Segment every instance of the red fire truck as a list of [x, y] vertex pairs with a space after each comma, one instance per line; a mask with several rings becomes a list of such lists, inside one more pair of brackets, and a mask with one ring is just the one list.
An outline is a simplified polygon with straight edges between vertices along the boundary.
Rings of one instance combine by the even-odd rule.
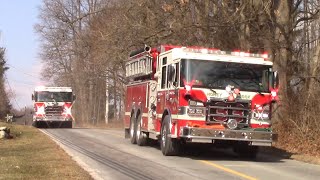
[[240, 155], [251, 157], [255, 157], [259, 146], [271, 146], [277, 135], [271, 131], [271, 115], [273, 104], [278, 99], [278, 82], [277, 73], [272, 69], [273, 63], [268, 60], [268, 54], [256, 54], [237, 51], [233, 52], [228, 52], [212, 48], [186, 47], [167, 45], [161, 45], [155, 48], [147, 47], [131, 53], [126, 65], [126, 76], [129, 80], [125, 105], [125, 137], [130, 138], [131, 144], [145, 145], [149, 138], [159, 140], [163, 155], [177, 155], [185, 143], [204, 142], [231, 147]]
[[38, 127], [55, 127], [72, 128], [72, 124], [74, 120], [71, 111], [75, 97], [71, 87], [48, 87], [40, 86], [35, 88], [34, 92], [32, 95], [32, 99], [34, 103], [33, 126]]

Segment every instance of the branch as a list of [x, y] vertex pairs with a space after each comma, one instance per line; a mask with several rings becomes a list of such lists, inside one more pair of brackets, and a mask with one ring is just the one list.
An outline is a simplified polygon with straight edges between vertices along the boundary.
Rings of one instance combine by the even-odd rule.
[[294, 7], [292, 12], [296, 12], [300, 5], [303, 0], [298, 0]]
[[87, 13], [79, 17], [78, 17], [75, 19], [69, 22], [65, 20], [61, 20], [64, 22], [72, 25], [79, 21], [80, 21], [84, 18], [92, 15], [95, 14], [99, 13], [104, 11], [104, 9], [101, 9], [96, 11], [88, 13]]
[[312, 20], [316, 19], [318, 14], [319, 14], [320, 10], [318, 8], [315, 13], [307, 12], [308, 13], [312, 16], [306, 17], [302, 17], [298, 19], [293, 27], [296, 27], [300, 22]]

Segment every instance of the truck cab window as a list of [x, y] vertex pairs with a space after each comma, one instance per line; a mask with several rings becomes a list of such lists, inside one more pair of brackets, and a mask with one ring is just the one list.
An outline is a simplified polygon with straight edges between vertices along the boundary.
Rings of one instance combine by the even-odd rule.
[[176, 74], [174, 82], [174, 86], [177, 86], [175, 87], [179, 86], [179, 82], [178, 84], [179, 80], [179, 73], [180, 75], [179, 70], [179, 63], [176, 63], [175, 65], [176, 69], [176, 73], [174, 74]]
[[166, 84], [167, 80], [166, 79], [167, 67], [165, 66], [162, 67], [162, 72], [161, 85], [161, 89], [165, 89], [166, 88]]
[[171, 64], [166, 67], [168, 67], [167, 74], [168, 88], [174, 88], [178, 86], [178, 75], [179, 69], [178, 71], [179, 63], [174, 63], [176, 64]]

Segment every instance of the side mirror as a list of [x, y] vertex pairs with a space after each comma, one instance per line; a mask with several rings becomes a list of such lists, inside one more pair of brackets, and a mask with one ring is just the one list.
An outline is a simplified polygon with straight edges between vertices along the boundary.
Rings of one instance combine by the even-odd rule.
[[32, 94], [32, 100], [34, 100], [34, 94]]
[[274, 82], [275, 88], [279, 88], [280, 82], [278, 72], [276, 72], [278, 71], [274, 72]]
[[269, 85], [271, 88], [278, 88], [279, 86], [279, 76], [277, 71], [273, 71], [275, 72], [270, 72], [269, 77], [270, 82]]
[[77, 100], [76, 99], [76, 95], [74, 93], [73, 95], [73, 101]]

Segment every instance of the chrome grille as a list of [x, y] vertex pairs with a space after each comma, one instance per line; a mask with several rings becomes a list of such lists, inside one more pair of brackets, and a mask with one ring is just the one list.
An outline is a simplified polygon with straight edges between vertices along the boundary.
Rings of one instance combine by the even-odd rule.
[[49, 106], [45, 107], [45, 112], [46, 116], [61, 116], [63, 112], [63, 107], [61, 106]]
[[237, 100], [233, 102], [229, 102], [224, 100], [218, 99], [214, 99], [209, 102], [207, 106], [207, 122], [208, 124], [217, 123], [225, 123], [230, 119], [235, 119], [238, 123], [239, 124], [246, 125], [248, 124], [250, 109], [250, 101]]

